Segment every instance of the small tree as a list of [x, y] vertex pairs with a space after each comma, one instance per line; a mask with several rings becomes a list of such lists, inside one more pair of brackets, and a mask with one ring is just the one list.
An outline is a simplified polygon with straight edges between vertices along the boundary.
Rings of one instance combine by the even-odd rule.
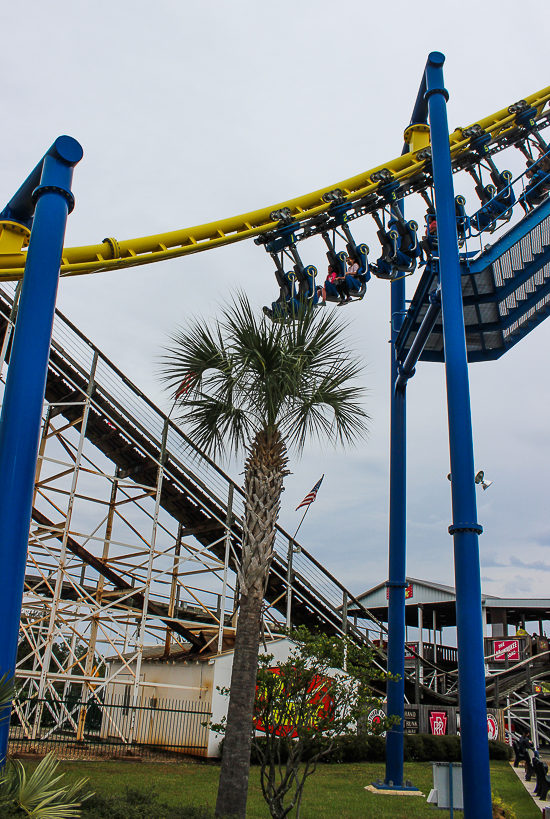
[[[252, 745], [260, 765], [262, 792], [273, 819], [283, 819], [295, 808], [295, 818], [299, 819], [306, 779], [315, 772], [318, 762], [332, 753], [342, 737], [357, 736], [360, 726], [364, 726], [367, 713], [374, 706], [380, 706], [380, 700], [370, 687], [373, 680], [386, 680], [388, 675], [374, 666], [372, 649], [358, 646], [347, 637], [310, 634], [304, 627], [292, 632], [291, 639], [296, 644], [286, 661], [274, 663], [272, 655], [260, 655], [252, 731]], [[384, 731], [396, 720], [389, 718], [377, 724], [376, 733]], [[223, 732], [225, 727], [217, 725], [214, 729]]]

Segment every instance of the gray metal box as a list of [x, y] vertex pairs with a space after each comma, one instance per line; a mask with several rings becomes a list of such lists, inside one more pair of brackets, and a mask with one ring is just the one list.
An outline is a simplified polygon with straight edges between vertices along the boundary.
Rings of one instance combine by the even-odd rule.
[[458, 810], [463, 810], [462, 768], [461, 763], [437, 762], [432, 762], [433, 774], [433, 789], [430, 793], [427, 801], [441, 809], [450, 809], [451, 805], [451, 781], [450, 777], [452, 774], [452, 791], [453, 809]]

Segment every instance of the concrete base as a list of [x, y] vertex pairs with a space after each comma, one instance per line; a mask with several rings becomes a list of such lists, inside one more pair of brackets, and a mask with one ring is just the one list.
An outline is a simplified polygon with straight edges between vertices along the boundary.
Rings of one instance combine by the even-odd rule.
[[424, 797], [424, 795], [418, 788], [411, 786], [389, 786], [384, 783], [378, 784], [373, 782], [370, 786], [365, 786], [365, 790], [366, 790], [372, 793], [386, 795], [403, 795], [420, 796]]

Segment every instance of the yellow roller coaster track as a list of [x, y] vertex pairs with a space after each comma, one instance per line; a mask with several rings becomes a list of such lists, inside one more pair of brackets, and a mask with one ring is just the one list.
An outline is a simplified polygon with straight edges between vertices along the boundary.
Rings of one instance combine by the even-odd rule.
[[[410, 152], [356, 176], [300, 197], [252, 212], [203, 225], [156, 235], [121, 241], [111, 238], [104, 239], [100, 244], [63, 249], [61, 276], [70, 276], [124, 268], [156, 262], [206, 250], [244, 240], [273, 229], [278, 225], [269, 216], [274, 210], [289, 208], [294, 218], [301, 221], [327, 210], [331, 206], [321, 198], [329, 191], [340, 187], [347, 201], [352, 202], [375, 192], [382, 182], [372, 180], [372, 176], [383, 169], [390, 171], [393, 180], [404, 183], [418, 176], [429, 161], [423, 151], [429, 144], [429, 128], [423, 125], [409, 127], [404, 134]], [[24, 271], [29, 232], [20, 225], [12, 222], [0, 222], [0, 281], [21, 280]], [[492, 136], [491, 145], [513, 135], [515, 116], [507, 108], [475, 123]], [[451, 154], [454, 160], [469, 147], [470, 137], [464, 137], [464, 128], [457, 128], [450, 136]], [[524, 99], [529, 107], [537, 109], [536, 119], [540, 118], [550, 98], [550, 86]]]

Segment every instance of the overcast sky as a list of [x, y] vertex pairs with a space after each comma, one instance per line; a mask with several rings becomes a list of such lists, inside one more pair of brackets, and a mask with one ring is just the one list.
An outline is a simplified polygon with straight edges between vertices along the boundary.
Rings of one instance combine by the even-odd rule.
[[[528, 7], [507, 0], [460, 3], [394, 1], [386, 4], [355, 0], [280, 0], [276, 4], [254, 0], [156, 0], [94, 0], [21, 0], [3, 8], [2, 86], [4, 137], [1, 159], [3, 199], [7, 201], [58, 134], [71, 134], [83, 144], [84, 157], [74, 174], [76, 206], [67, 226], [67, 246], [97, 243], [107, 236], [124, 239], [187, 227], [259, 208], [339, 182], [399, 155], [428, 52], [444, 52], [450, 127], [466, 126], [550, 84], [545, 37], [537, 44], [536, 30], [548, 31], [550, 16], [547, 0], [532, 0]], [[544, 323], [499, 361], [470, 368], [476, 466], [495, 482], [478, 496], [484, 592], [501, 596], [549, 596], [550, 565], [549, 478], [550, 463], [549, 404], [550, 323]], [[293, 532], [300, 518], [294, 509], [324, 471], [326, 479], [301, 531], [301, 541], [356, 594], [387, 578], [389, 414], [389, 283], [374, 279], [363, 302], [346, 308], [351, 319], [350, 340], [365, 363], [366, 408], [372, 419], [368, 441], [349, 453], [309, 447], [300, 461], [292, 460], [280, 523]], [[169, 404], [158, 380], [158, 360], [169, 333], [195, 315], [211, 316], [240, 286], [259, 309], [278, 295], [269, 256], [250, 241], [157, 265], [63, 280], [57, 306], [149, 396], [166, 408]], [[424, 363], [409, 384], [408, 575], [454, 585], [451, 522], [447, 420], [443, 365]], [[325, 270], [323, 245], [315, 239], [299, 246], [304, 262]], [[377, 241], [371, 217], [353, 223], [355, 238], [368, 243], [376, 260]], [[520, 169], [519, 157], [510, 152], [509, 166]], [[455, 176], [457, 192], [471, 189]], [[241, 463], [224, 466], [237, 477]], [[409, 299], [419, 278], [408, 279]], [[477, 208], [468, 192], [469, 212]]]

